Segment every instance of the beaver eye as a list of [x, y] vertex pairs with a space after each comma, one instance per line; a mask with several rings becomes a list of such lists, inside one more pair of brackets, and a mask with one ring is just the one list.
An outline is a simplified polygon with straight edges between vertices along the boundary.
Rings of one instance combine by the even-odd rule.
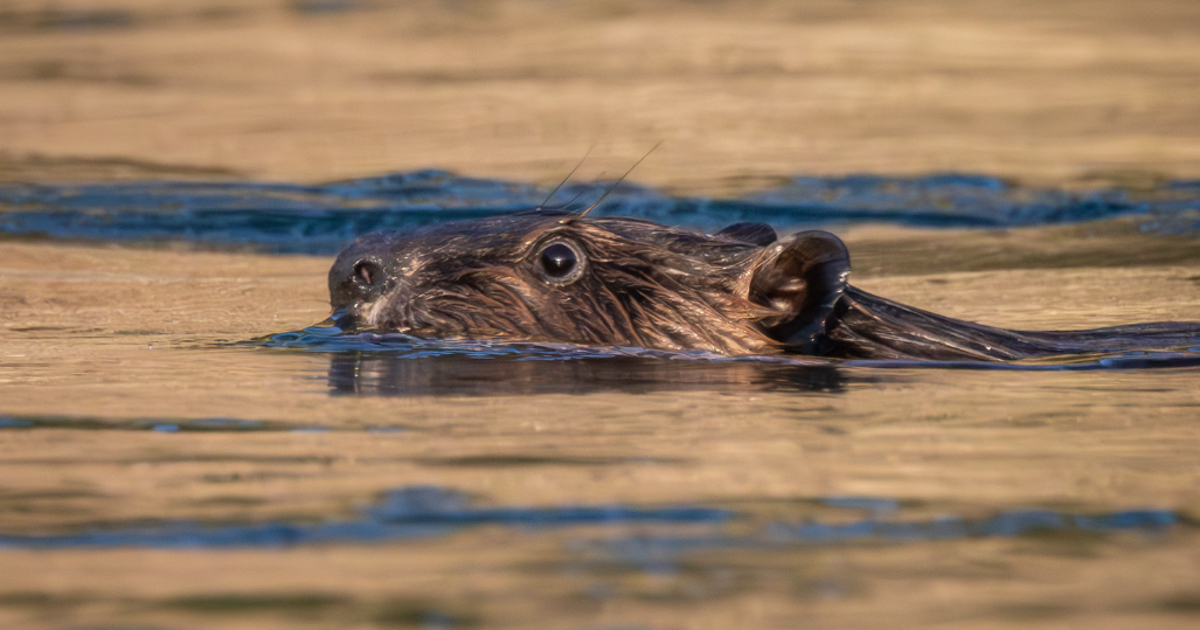
[[541, 248], [537, 255], [536, 265], [543, 279], [553, 284], [564, 285], [574, 282], [582, 275], [586, 260], [582, 251], [575, 245], [563, 240], [556, 240], [548, 243]]

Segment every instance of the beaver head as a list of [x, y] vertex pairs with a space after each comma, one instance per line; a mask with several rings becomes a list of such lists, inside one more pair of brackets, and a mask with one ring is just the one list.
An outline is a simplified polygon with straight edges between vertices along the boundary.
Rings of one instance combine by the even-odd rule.
[[681, 350], [704, 350], [727, 354], [765, 353], [786, 350], [811, 352], [846, 284], [850, 257], [841, 241], [827, 232], [805, 231], [781, 242], [766, 224], [734, 224], [711, 237], [634, 218], [588, 218], [566, 212], [542, 211], [442, 224], [414, 233], [380, 232], [362, 236], [339, 255], [328, 276], [335, 322], [345, 330], [397, 331], [421, 337], [529, 340]]

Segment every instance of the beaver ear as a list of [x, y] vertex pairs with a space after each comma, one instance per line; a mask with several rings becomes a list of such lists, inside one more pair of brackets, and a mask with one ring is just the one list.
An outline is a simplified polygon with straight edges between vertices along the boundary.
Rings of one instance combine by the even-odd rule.
[[850, 266], [849, 254], [841, 240], [832, 234], [822, 231], [805, 231], [766, 249], [766, 256], [754, 273], [751, 284], [751, 299], [780, 311], [781, 315], [766, 322], [765, 332], [769, 337], [805, 354], [822, 354], [826, 340], [825, 336], [826, 326], [838, 300], [846, 290]]
[[743, 222], [730, 225], [716, 232], [714, 236], [730, 239], [761, 246], [768, 246], [777, 240], [776, 232], [769, 224], [757, 222]]

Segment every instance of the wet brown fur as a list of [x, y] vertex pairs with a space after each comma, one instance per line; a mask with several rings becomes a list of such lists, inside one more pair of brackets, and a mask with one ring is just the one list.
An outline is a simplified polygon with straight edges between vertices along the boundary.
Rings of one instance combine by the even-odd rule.
[[[679, 350], [700, 350], [733, 355], [789, 352], [862, 359], [1009, 360], [1045, 355], [1172, 347], [1200, 340], [1200, 323], [1158, 323], [1069, 332], [1023, 332], [990, 327], [936, 315], [878, 297], [848, 285], [849, 255], [839, 239], [825, 232], [805, 232], [781, 241], [765, 224], [739, 224], [710, 237], [633, 218], [594, 218], [553, 211], [535, 211], [506, 216], [444, 224], [413, 234], [382, 232], [362, 237], [340, 254], [329, 274], [334, 318], [343, 329], [397, 331], [425, 337], [506, 339]], [[573, 283], [555, 284], [538, 271], [538, 251], [555, 240], [570, 242], [585, 255], [581, 274]]]
[[[385, 233], [363, 237], [344, 252], [330, 274], [334, 308], [342, 310], [343, 327], [406, 331], [419, 336], [525, 339], [680, 350], [697, 349], [729, 354], [776, 352], [778, 344], [754, 327], [754, 323], [778, 314], [748, 299], [750, 275], [761, 248], [730, 239], [710, 239], [643, 220], [625, 218], [583, 219], [568, 214], [543, 212], [452, 224], [412, 236]], [[569, 238], [586, 253], [587, 269], [578, 281], [568, 286], [549, 285], [537, 274], [532, 258], [539, 245], [555, 238]], [[348, 265], [370, 255], [385, 269], [393, 269], [388, 289], [368, 296], [357, 293]]]

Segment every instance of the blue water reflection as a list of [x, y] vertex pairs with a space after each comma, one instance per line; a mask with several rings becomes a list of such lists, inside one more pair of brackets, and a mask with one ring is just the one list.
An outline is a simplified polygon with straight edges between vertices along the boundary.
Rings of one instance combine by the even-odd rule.
[[[448, 535], [465, 528], [485, 525], [524, 528], [616, 527], [614, 538], [590, 539], [584, 546], [633, 563], [656, 562], [690, 551], [727, 548], [764, 548], [795, 545], [921, 541], [974, 537], [1010, 537], [1042, 532], [1107, 534], [1125, 531], [1159, 533], [1182, 523], [1174, 512], [1163, 510], [1134, 510], [1095, 514], [1082, 514], [1045, 510], [1015, 510], [980, 519], [945, 516], [920, 521], [874, 516], [846, 522], [803, 521], [794, 523], [770, 521], [751, 527], [749, 533], [728, 533], [724, 525], [731, 522], [756, 522], [754, 515], [703, 505], [632, 506], [619, 504], [546, 507], [499, 506], [479, 508], [470, 496], [437, 486], [409, 486], [387, 492], [373, 505], [362, 509], [358, 518], [310, 523], [282, 521], [244, 524], [209, 525], [179, 521], [88, 529], [77, 533], [42, 535], [0, 535], [0, 548], [30, 548], [149, 547], [158, 548], [283, 547], [324, 543], [356, 544]], [[711, 527], [709, 533], [690, 535], [669, 529], [631, 536], [623, 528], [633, 524]], [[850, 501], [846, 497], [827, 499], [843, 510], [861, 506], [873, 512], [884, 499]]]
[[[45, 185], [37, 184], [0, 184], [0, 234], [25, 237], [152, 242], [189, 242], [208, 246], [249, 248], [263, 252], [333, 254], [357, 235], [384, 229], [409, 229], [445, 221], [503, 214], [533, 207], [545, 201], [546, 191], [527, 183], [464, 177], [440, 170], [423, 170], [313, 185], [251, 182], [149, 182]], [[1200, 226], [1200, 183], [1182, 180], [1135, 191], [1107, 188], [1080, 191], [1019, 186], [994, 177], [965, 174], [938, 174], [923, 177], [899, 178], [862, 175], [842, 177], [797, 177], [782, 185], [734, 199], [674, 197], [645, 186], [624, 183], [602, 202], [594, 214], [632, 216], [710, 231], [741, 220], [765, 221], [784, 228], [873, 223], [928, 227], [1017, 227], [1100, 220], [1136, 215], [1144, 232], [1171, 234], [1194, 233]], [[601, 182], [565, 185], [546, 205], [582, 208], [598, 200], [610, 185]]]

